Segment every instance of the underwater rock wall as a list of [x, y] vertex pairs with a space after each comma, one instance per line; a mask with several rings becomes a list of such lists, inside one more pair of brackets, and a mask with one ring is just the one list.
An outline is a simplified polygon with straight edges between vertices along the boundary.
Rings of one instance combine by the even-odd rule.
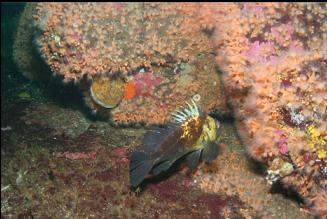
[[[269, 167], [267, 180], [272, 183], [280, 179], [286, 186], [294, 189], [301, 195], [316, 214], [325, 215], [327, 210], [325, 205], [327, 201], [326, 186], [326, 152], [327, 124], [326, 120], [327, 84], [326, 74], [327, 70], [327, 11], [325, 3], [244, 3], [237, 4], [227, 3], [172, 3], [41, 3], [28, 4], [24, 12], [17, 32], [14, 57], [22, 71], [28, 78], [40, 78], [31, 47], [35, 48], [42, 59], [51, 69], [53, 75], [62, 77], [64, 82], [75, 82], [84, 94], [86, 104], [95, 111], [104, 115], [109, 115], [114, 124], [144, 123], [159, 124], [167, 121], [170, 112], [192, 98], [207, 112], [218, 111], [227, 112], [224, 95], [216, 69], [216, 61], [223, 73], [223, 83], [236, 118], [238, 132], [250, 155]], [[203, 188], [217, 187], [214, 178]]]
[[45, 66], [41, 63], [35, 47], [33, 45], [33, 40], [36, 33], [35, 29], [33, 27], [33, 15], [35, 12], [35, 4], [26, 4], [25, 8], [20, 17], [17, 29], [13, 47], [13, 59], [24, 76], [32, 80], [49, 80], [49, 75], [45, 74], [46, 70], [42, 67]]
[[316, 214], [327, 215], [327, 192], [326, 188], [327, 170], [326, 164], [327, 148], [327, 125], [326, 118], [327, 88], [327, 3], [245, 3], [243, 4], [221, 4], [216, 7], [208, 7], [203, 9], [205, 13], [213, 17], [216, 23], [215, 42], [217, 46], [217, 61], [222, 71], [224, 84], [237, 119], [237, 127], [241, 138], [251, 156], [267, 165], [269, 169], [267, 179], [271, 184], [279, 180], [287, 187], [295, 189], [313, 209]]
[[[198, 12], [200, 4], [190, 3], [66, 3], [40, 3], [27, 6], [24, 14], [29, 16], [22, 17], [21, 26], [17, 33], [16, 42], [23, 42], [24, 47], [16, 47], [16, 56], [27, 50], [19, 51], [19, 48], [27, 48], [25, 44], [35, 47], [43, 61], [50, 67], [53, 75], [61, 77], [64, 82], [75, 82], [85, 94], [85, 102], [93, 111], [109, 117], [116, 124], [143, 123], [147, 124], [152, 123], [158, 124], [166, 122], [169, 118], [169, 113], [187, 101], [194, 97], [205, 112], [214, 111], [227, 112], [224, 95], [222, 91], [220, 79], [217, 74], [214, 56], [214, 49], [210, 39], [212, 30], [206, 26], [207, 20], [202, 18]], [[31, 66], [20, 64], [21, 69], [30, 78], [35, 78], [30, 70]], [[33, 39], [29, 41], [25, 39], [27, 34], [32, 35]], [[34, 25], [25, 26], [27, 20]], [[16, 59], [19, 64], [21, 59]]]

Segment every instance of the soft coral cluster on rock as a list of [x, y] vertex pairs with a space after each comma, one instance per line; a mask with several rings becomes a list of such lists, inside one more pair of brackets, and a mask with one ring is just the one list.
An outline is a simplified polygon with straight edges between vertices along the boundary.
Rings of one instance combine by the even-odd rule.
[[[225, 100], [215, 66], [213, 53], [214, 49], [206, 30], [207, 17], [201, 16], [198, 11], [202, 4], [186, 3], [67, 3], [62, 4], [54, 3], [40, 3], [38, 4], [28, 4], [23, 14], [16, 37], [15, 50], [14, 56], [22, 71], [30, 78], [38, 78], [32, 66], [28, 66], [29, 60], [36, 54], [29, 50], [20, 51], [27, 48], [36, 48], [40, 56], [49, 67], [54, 75], [62, 78], [66, 82], [76, 82], [84, 93], [86, 104], [95, 112], [99, 112], [111, 118], [115, 124], [143, 123], [161, 124], [169, 119], [169, 111], [175, 110], [177, 106], [191, 98], [197, 94], [201, 95], [204, 111], [228, 111], [225, 104]], [[104, 81], [111, 81], [111, 77], [118, 77], [127, 83], [109, 83], [101, 89], [89, 90], [91, 81], [96, 84], [101, 77], [109, 78]], [[106, 99], [99, 101], [97, 95]], [[153, 82], [152, 86], [143, 86]], [[103, 109], [116, 107], [114, 110]], [[152, 73], [146, 74], [149, 68]], [[182, 82], [186, 86], [178, 86]], [[109, 95], [113, 93], [119, 93], [119, 95]]]
[[[252, 157], [268, 165], [272, 173], [278, 178], [282, 177], [281, 181], [287, 186], [294, 188], [309, 203], [313, 205], [313, 211], [319, 214], [326, 214], [326, 210], [317, 199], [326, 193], [326, 181], [322, 170], [326, 168], [326, 156], [327, 144], [326, 134], [327, 70], [326, 59], [327, 55], [326, 32], [327, 11], [324, 3], [246, 3], [242, 4], [226, 4], [206, 12], [214, 14], [217, 29], [215, 42], [219, 47], [217, 60], [224, 74], [223, 80], [235, 113], [238, 131]], [[275, 135], [276, 131], [285, 133], [284, 142], [281, 143], [281, 136]], [[306, 153], [311, 153], [309, 162], [303, 162]], [[288, 165], [287, 175], [281, 174]], [[285, 167], [283, 162], [275, 162], [279, 160], [284, 160], [288, 163]], [[277, 163], [282, 166], [275, 167]]]

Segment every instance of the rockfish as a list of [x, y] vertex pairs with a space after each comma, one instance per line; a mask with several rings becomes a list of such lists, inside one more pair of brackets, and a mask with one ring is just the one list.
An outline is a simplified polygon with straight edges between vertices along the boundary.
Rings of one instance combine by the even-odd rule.
[[157, 175], [169, 169], [175, 161], [185, 156], [188, 167], [192, 170], [196, 168], [201, 159], [208, 162], [213, 161], [218, 155], [218, 132], [220, 129], [220, 123], [216, 120], [201, 111], [192, 99], [191, 103], [186, 102], [187, 106], [182, 108], [182, 110], [171, 113], [171, 121], [164, 127], [156, 127], [153, 129], [147, 131], [143, 139], [143, 144], [141, 149], [133, 153], [132, 153], [130, 161], [130, 182], [133, 187], [137, 187], [145, 178], [148, 174], [153, 175]]

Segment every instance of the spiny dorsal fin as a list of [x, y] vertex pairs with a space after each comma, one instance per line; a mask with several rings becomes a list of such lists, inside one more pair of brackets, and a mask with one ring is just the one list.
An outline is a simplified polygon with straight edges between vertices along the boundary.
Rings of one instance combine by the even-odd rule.
[[182, 123], [191, 118], [193, 118], [199, 116], [200, 116], [199, 108], [198, 107], [192, 98], [191, 103], [191, 105], [188, 101], [186, 104], [188, 105], [184, 107], [179, 111], [178, 110], [172, 113], [171, 112], [171, 116], [172, 122], [178, 123]]

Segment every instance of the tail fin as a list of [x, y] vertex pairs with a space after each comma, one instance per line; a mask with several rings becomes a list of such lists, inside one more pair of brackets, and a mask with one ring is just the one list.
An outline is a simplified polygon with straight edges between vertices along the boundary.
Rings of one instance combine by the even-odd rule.
[[153, 163], [151, 159], [150, 161], [150, 156], [146, 154], [147, 153], [140, 151], [142, 152], [136, 151], [138, 152], [134, 152], [131, 157], [130, 168], [130, 181], [132, 186], [135, 187], [139, 185], [144, 179], [151, 169], [153, 165]]

